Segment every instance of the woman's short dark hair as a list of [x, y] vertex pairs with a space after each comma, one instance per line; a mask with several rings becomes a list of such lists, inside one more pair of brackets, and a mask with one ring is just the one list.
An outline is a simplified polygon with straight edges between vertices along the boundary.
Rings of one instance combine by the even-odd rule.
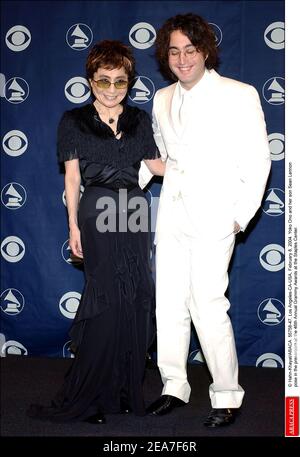
[[135, 73], [135, 61], [131, 49], [120, 41], [114, 40], [105, 40], [95, 44], [88, 55], [86, 63], [86, 74], [88, 79], [93, 79], [94, 73], [101, 67], [105, 68], [109, 70], [124, 67], [126, 73], [128, 77], [129, 81], [133, 80]]
[[173, 31], [179, 30], [188, 37], [193, 45], [206, 56], [208, 56], [204, 66], [209, 69], [217, 68], [219, 62], [218, 55], [218, 51], [215, 34], [213, 30], [207, 22], [201, 16], [191, 13], [181, 15], [177, 15], [168, 19], [159, 30], [157, 33], [156, 44], [156, 57], [159, 63], [161, 72], [169, 79], [177, 80], [176, 76], [170, 70], [168, 62], [168, 55], [170, 39], [170, 36]]

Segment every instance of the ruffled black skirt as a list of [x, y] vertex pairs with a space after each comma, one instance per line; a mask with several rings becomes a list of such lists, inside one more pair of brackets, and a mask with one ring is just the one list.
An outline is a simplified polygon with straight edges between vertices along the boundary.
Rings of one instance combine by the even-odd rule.
[[[147, 351], [154, 338], [154, 286], [150, 266], [150, 232], [120, 231], [118, 221], [116, 232], [101, 233], [97, 230], [96, 221], [99, 212], [96, 208], [96, 202], [101, 197], [110, 196], [117, 201], [116, 210], [117, 217], [119, 210], [116, 192], [98, 187], [87, 187], [81, 200], [79, 211], [79, 220], [84, 258], [86, 282], [79, 307], [70, 332], [75, 357], [69, 370], [66, 374], [63, 385], [49, 407], [32, 405], [27, 413], [32, 417], [59, 422], [83, 420], [99, 411], [103, 413], [119, 413], [123, 404], [128, 405], [136, 415], [145, 415], [145, 408], [143, 394], [143, 381]], [[129, 197], [135, 195], [145, 198], [140, 188], [128, 193]]]

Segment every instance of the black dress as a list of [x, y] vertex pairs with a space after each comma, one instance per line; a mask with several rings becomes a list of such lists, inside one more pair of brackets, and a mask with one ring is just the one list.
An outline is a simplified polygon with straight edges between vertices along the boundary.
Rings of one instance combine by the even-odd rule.
[[[63, 116], [58, 129], [58, 157], [61, 162], [75, 158], [79, 159], [81, 173], [85, 189], [79, 205], [79, 223], [84, 259], [86, 282], [79, 307], [70, 332], [75, 357], [61, 388], [49, 407], [32, 405], [28, 413], [32, 417], [59, 422], [83, 420], [99, 411], [103, 413], [119, 413], [125, 402], [137, 416], [145, 414], [142, 386], [147, 350], [154, 338], [154, 286], [150, 268], [150, 230], [124, 231], [124, 224], [134, 213], [120, 203], [120, 191], [129, 198], [139, 197], [144, 204], [141, 218], [149, 218], [149, 208], [144, 194], [138, 185], [138, 173], [141, 160], [160, 157], [153, 138], [150, 118], [146, 112], [126, 105], [118, 120], [118, 129], [121, 133], [121, 138], [117, 140], [109, 126], [101, 121], [93, 105], [93, 103], [67, 112]], [[115, 220], [115, 231], [99, 231], [99, 218], [103, 210]], [[109, 208], [102, 202], [109, 202]]]

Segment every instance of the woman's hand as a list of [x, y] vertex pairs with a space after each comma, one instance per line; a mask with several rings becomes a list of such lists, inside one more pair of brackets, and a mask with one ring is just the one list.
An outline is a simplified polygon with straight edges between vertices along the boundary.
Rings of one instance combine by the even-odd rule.
[[77, 225], [73, 224], [70, 228], [69, 245], [72, 251], [73, 255], [79, 258], [83, 258], [82, 246], [81, 245], [80, 231]]

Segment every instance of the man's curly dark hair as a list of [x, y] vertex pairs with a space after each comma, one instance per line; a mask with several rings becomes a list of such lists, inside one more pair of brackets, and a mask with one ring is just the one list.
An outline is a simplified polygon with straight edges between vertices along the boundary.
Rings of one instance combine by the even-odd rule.
[[156, 41], [156, 57], [159, 63], [162, 74], [169, 79], [173, 80], [177, 80], [176, 76], [170, 70], [168, 62], [168, 55], [170, 39], [170, 36], [173, 31], [179, 30], [188, 37], [193, 45], [206, 56], [208, 56], [205, 63], [206, 69], [216, 69], [219, 63], [218, 51], [215, 34], [211, 26], [200, 16], [192, 13], [188, 13], [182, 15], [182, 14], [169, 18], [158, 31]]

